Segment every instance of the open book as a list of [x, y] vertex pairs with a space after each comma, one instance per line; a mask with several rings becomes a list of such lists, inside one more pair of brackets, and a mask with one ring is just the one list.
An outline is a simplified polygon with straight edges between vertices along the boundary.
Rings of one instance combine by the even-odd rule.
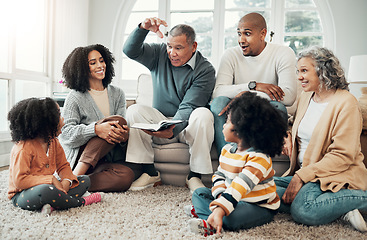
[[172, 125], [178, 124], [186, 121], [184, 120], [163, 120], [156, 124], [144, 123], [135, 123], [130, 127], [133, 128], [142, 129], [152, 131], [158, 131], [163, 130], [167, 128]]

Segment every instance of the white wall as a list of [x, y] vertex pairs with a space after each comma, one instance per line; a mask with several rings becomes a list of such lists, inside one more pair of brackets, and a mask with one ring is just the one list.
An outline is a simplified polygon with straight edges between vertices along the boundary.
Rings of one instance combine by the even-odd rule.
[[[61, 91], [61, 85], [57, 83], [62, 77], [61, 71], [63, 63], [68, 55], [75, 47], [87, 45], [88, 35], [88, 28], [89, 24], [88, 20], [89, 12], [89, 0], [61, 0], [63, 1], [56, 0], [50, 1], [52, 8], [50, 14], [52, 19], [51, 34], [51, 43], [53, 50], [54, 48], [53, 54], [50, 55], [51, 59], [50, 68], [50, 74], [53, 80], [53, 91]], [[9, 165], [10, 152], [13, 144], [10, 140], [5, 140], [0, 142], [0, 167]]]
[[[335, 43], [336, 41], [336, 48], [335, 53], [341, 62], [341, 63], [347, 75], [348, 74], [350, 57], [354, 55], [363, 55], [367, 54], [367, 29], [365, 25], [367, 22], [367, 0], [329, 0], [331, 10], [334, 17], [336, 36]], [[358, 99], [361, 95], [361, 88], [366, 87], [365, 84], [354, 84], [349, 84], [350, 92]]]
[[[111, 51], [112, 49], [113, 29], [121, 7], [120, 6], [124, 4], [125, 1], [132, 1], [130, 0], [110, 0], [106, 1], [94, 0], [89, 0], [89, 19], [88, 44], [96, 44], [98, 43], [108, 47]], [[113, 54], [116, 55], [116, 53]]]
[[53, 36], [53, 47], [54, 51], [53, 58], [53, 77], [56, 91], [60, 90], [61, 85], [56, 82], [61, 79], [62, 75], [61, 71], [64, 61], [74, 48], [87, 45], [89, 24], [88, 20], [89, 12], [89, 0], [65, 0], [59, 1], [55, 0], [54, 13]]
[[349, 61], [351, 56], [356, 55], [362, 55], [367, 54], [367, 29], [366, 25], [367, 21], [367, 0], [329, 0], [329, 4], [334, 18], [336, 33], [336, 48], [335, 53], [341, 62], [344, 68], [348, 73]]

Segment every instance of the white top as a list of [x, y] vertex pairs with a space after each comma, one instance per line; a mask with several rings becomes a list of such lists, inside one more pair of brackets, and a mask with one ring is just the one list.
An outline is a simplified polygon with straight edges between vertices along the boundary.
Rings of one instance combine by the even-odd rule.
[[302, 164], [304, 155], [310, 140], [315, 127], [317, 124], [322, 114], [326, 108], [328, 104], [327, 102], [325, 103], [316, 103], [312, 98], [306, 112], [304, 116], [299, 125], [297, 136], [298, 145], [299, 149], [298, 159], [302, 166]]
[[111, 116], [110, 115], [110, 110], [108, 96], [107, 92], [107, 88], [106, 87], [103, 91], [99, 91], [92, 89], [89, 92], [99, 109], [105, 117]]
[[[282, 102], [285, 106], [291, 106], [295, 101], [297, 94], [296, 58], [292, 49], [286, 46], [267, 43], [267, 44], [263, 51], [258, 56], [250, 57], [252, 56], [245, 57], [243, 54], [242, 49], [238, 46], [226, 50], [222, 57], [220, 65], [218, 69], [216, 84], [213, 94], [213, 98], [220, 96], [225, 96], [232, 98], [242, 91], [249, 91], [248, 86], [248, 82], [253, 81], [277, 85], [281, 87], [285, 94], [284, 99]], [[270, 100], [270, 97], [266, 93], [255, 91], [260, 96]]]

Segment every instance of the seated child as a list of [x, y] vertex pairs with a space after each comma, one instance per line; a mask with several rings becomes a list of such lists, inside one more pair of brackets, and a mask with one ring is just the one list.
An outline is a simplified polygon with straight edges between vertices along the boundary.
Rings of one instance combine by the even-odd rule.
[[[49, 214], [55, 209], [65, 209], [82, 206], [101, 201], [101, 197], [100, 193], [94, 193], [86, 197], [81, 197], [88, 189], [90, 185], [90, 181], [88, 176], [80, 176], [76, 177], [72, 172], [70, 165], [66, 159], [64, 151], [57, 138], [64, 124], [64, 120], [60, 114], [60, 109], [57, 103], [50, 98], [29, 98], [19, 102], [9, 111], [8, 116], [12, 140], [15, 144], [11, 151], [9, 174], [9, 185], [8, 198], [12, 201], [13, 205], [28, 210], [41, 210], [42, 213]], [[61, 180], [59, 180], [52, 174], [57, 173]]]
[[189, 220], [189, 227], [192, 232], [207, 236], [216, 233], [220, 234], [222, 229], [235, 231], [242, 229], [246, 229], [262, 225], [271, 222], [280, 205], [280, 199], [276, 192], [276, 186], [273, 179], [274, 173], [271, 157], [281, 153], [283, 142], [286, 135], [287, 125], [278, 111], [266, 100], [250, 92], [246, 92], [232, 101], [229, 106], [228, 111], [227, 121], [223, 126], [223, 133], [226, 141], [236, 144], [228, 144], [223, 147], [219, 160], [220, 165], [212, 178], [212, 189], [206, 188], [200, 188], [194, 191], [192, 198], [193, 206], [184, 206], [185, 213], [195, 218]]

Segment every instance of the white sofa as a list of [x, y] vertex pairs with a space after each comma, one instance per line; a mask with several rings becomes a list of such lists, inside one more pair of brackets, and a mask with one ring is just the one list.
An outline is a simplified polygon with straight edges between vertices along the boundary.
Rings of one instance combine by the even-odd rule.
[[[163, 184], [166, 184], [180, 186], [184, 186], [186, 177], [189, 172], [189, 162], [190, 154], [188, 145], [184, 143], [171, 143], [173, 144], [161, 145], [153, 144], [155, 155], [154, 161], [157, 170], [160, 171]], [[141, 104], [151, 106], [153, 97], [151, 76], [147, 74], [141, 74], [138, 79], [138, 86], [137, 90], [138, 94], [136, 101], [136, 104]], [[283, 156], [276, 156], [273, 160], [273, 166], [276, 172], [276, 175], [279, 176], [287, 170], [289, 166], [289, 160], [287, 156], [281, 155]], [[213, 146], [211, 152], [213, 171], [217, 170], [218, 164], [218, 156], [216, 148]], [[204, 184], [210, 186], [211, 179], [211, 175], [204, 175], [203, 180]], [[294, 114], [294, 108], [289, 108], [288, 111]]]

